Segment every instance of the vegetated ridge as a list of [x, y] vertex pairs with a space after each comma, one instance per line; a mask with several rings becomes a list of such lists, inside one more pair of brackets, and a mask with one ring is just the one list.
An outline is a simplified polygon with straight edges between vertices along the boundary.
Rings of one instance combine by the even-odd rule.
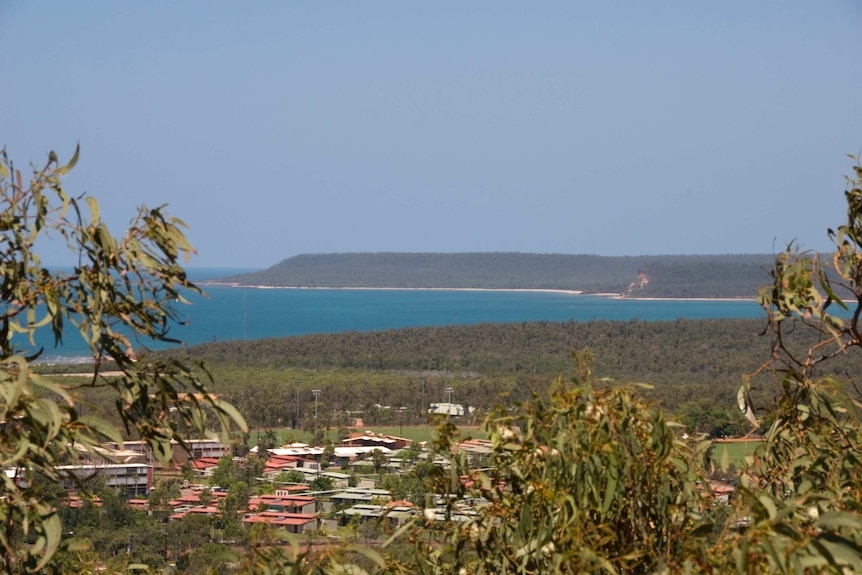
[[220, 278], [213, 281], [249, 286], [312, 288], [335, 288], [358, 287], [366, 288], [507, 289], [539, 289], [579, 291], [587, 293], [611, 293], [634, 297], [695, 298], [755, 298], [760, 286], [769, 283], [768, 271], [774, 263], [774, 256], [762, 254], [633, 256], [615, 257], [588, 255], [544, 254], [505, 252], [487, 253], [341, 253], [296, 255], [262, 271]]
[[[455, 387], [458, 402], [475, 408], [478, 419], [497, 404], [529, 400], [531, 390], [542, 390], [557, 375], [571, 373], [573, 351], [588, 349], [595, 359], [594, 375], [605, 382], [648, 384], [638, 393], [659, 402], [673, 414], [680, 414], [695, 406], [725, 413], [724, 419], [737, 419], [747, 432], [736, 402], [743, 375], [756, 372], [770, 352], [770, 338], [763, 335], [764, 319], [681, 320], [667, 321], [533, 322], [414, 328], [361, 333], [316, 334], [249, 341], [214, 342], [166, 352], [185, 361], [205, 361], [215, 377], [214, 389], [247, 414], [251, 425], [276, 426], [280, 417], [287, 421], [300, 401], [308, 414], [312, 400], [311, 388], [322, 389], [327, 410], [360, 412], [367, 423], [393, 422], [392, 413], [373, 406], [405, 406], [405, 421], [424, 422], [422, 407], [446, 397], [445, 387]], [[841, 379], [862, 369], [862, 357], [850, 354], [834, 358], [824, 373]], [[758, 405], [768, 405], [777, 388], [775, 380], [767, 376], [751, 378], [751, 392]], [[800, 350], [811, 343], [805, 330], [799, 329], [788, 342]]]
[[[348, 332], [333, 334], [312, 334], [245, 341], [212, 342], [165, 352], [203, 361], [212, 366], [230, 365], [271, 369], [354, 369], [362, 371], [418, 372], [445, 371], [499, 376], [524, 374], [539, 375], [546, 379], [569, 369], [572, 351], [590, 349], [596, 358], [596, 374], [626, 381], [693, 383], [710, 383], [726, 378], [738, 385], [740, 375], [756, 371], [770, 351], [770, 337], [763, 335], [764, 319], [678, 319], [673, 321], [588, 321], [493, 323], [431, 327], [416, 327], [370, 332]], [[862, 358], [839, 356], [828, 365], [835, 374], [852, 373], [862, 368]], [[801, 349], [810, 342], [800, 332], [787, 339]]]

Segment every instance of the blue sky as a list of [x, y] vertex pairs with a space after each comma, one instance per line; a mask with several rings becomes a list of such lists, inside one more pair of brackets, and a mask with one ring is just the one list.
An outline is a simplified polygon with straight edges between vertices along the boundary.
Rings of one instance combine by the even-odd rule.
[[43, 161], [50, 148], [67, 158], [80, 141], [82, 161], [67, 181], [69, 191], [94, 195], [117, 233], [141, 204], [162, 205], [190, 225], [189, 237], [199, 252], [191, 266], [267, 267], [298, 253], [365, 251], [515, 251], [613, 255], [772, 252], [795, 238], [806, 248], [828, 250], [825, 228], [842, 224], [844, 177], [852, 166], [846, 155], [862, 152], [862, 4], [854, 0], [792, 1], [443, 2], [32, 2], [0, 0], [0, 141], [19, 166]]

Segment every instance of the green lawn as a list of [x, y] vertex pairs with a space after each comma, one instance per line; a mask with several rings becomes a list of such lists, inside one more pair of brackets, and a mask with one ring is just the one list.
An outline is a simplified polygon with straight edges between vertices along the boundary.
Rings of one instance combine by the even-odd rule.
[[712, 457], [714, 464], [718, 467], [722, 465], [723, 458], [727, 463], [738, 467], [744, 460], [744, 456], [753, 454], [756, 448], [763, 443], [761, 440], [750, 440], [746, 441], [723, 442], [719, 441], [714, 442], [714, 447]]

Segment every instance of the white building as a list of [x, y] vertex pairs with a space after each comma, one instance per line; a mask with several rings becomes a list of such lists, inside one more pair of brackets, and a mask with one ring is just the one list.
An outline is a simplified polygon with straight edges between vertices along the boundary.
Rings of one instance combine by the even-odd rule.
[[130, 497], [145, 496], [149, 494], [153, 484], [153, 467], [149, 465], [136, 463], [108, 464], [99, 464], [75, 465], [61, 466], [57, 468], [68, 478], [62, 480], [62, 487], [70, 492], [75, 492], [79, 489], [76, 480], [83, 482], [95, 478], [104, 479], [106, 486], [114, 488]]
[[471, 408], [465, 409], [464, 405], [453, 403], [447, 403], [431, 403], [428, 412], [429, 414], [440, 415], [446, 415], [454, 417], [460, 417], [468, 413], [473, 413]]

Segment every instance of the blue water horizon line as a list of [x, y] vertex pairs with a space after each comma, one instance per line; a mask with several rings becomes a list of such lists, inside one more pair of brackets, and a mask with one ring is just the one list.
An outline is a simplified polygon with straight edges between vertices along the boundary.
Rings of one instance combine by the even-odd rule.
[[[321, 333], [366, 332], [416, 327], [434, 327], [496, 323], [587, 321], [666, 321], [684, 319], [757, 318], [765, 314], [754, 300], [708, 300], [620, 298], [617, 294], [578, 294], [570, 291], [534, 290], [327, 288], [280, 289], [238, 286], [213, 283], [201, 285], [207, 296], [192, 294], [188, 297], [190, 305], [177, 305], [186, 325], [173, 325], [169, 336], [183, 342], [177, 346], [160, 342], [140, 342], [140, 346], [150, 349], [190, 346], [204, 343], [238, 340], [254, 340]], [[42, 343], [45, 351], [40, 361], [51, 363], [81, 361], [89, 355], [87, 347], [78, 334], [69, 334], [61, 349]]]

